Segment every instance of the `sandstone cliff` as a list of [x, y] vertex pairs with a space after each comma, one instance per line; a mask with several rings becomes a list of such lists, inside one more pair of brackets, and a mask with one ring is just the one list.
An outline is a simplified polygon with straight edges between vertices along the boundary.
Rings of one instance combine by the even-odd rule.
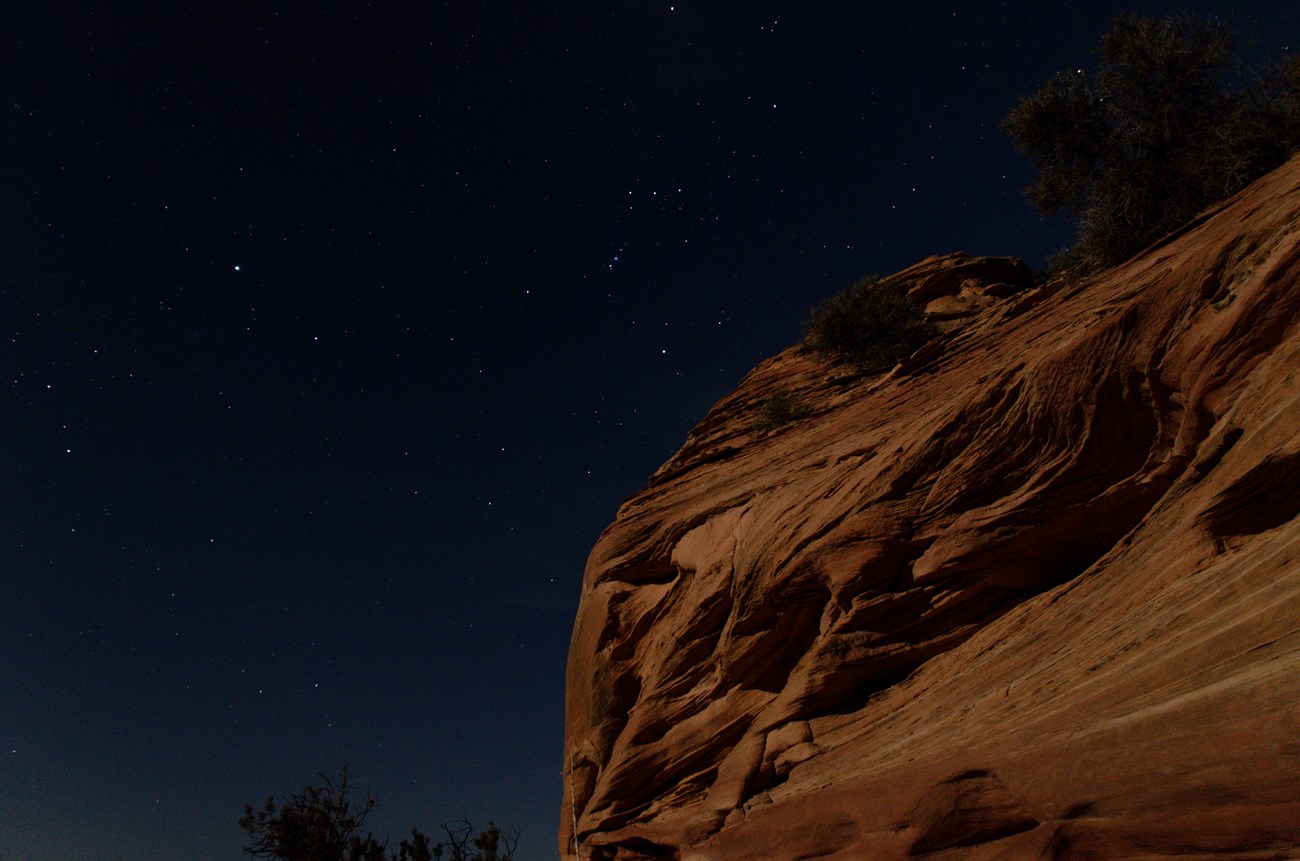
[[1300, 160], [1294, 160], [1122, 267], [1087, 282], [1018, 288], [1025, 274], [1014, 262], [953, 256], [926, 261], [894, 279], [947, 321], [948, 331], [887, 375], [863, 376], [794, 347], [760, 365], [691, 432], [683, 448], [624, 505], [591, 554], [570, 650], [561, 853], [582, 859], [1031, 858], [1300, 857], [1300, 335]]

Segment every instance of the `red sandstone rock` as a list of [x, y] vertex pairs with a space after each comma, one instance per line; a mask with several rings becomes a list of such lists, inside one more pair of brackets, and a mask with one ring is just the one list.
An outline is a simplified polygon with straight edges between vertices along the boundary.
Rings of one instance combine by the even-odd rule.
[[[933, 258], [895, 277], [916, 301], [931, 305], [967, 295], [966, 320], [886, 375], [864, 376], [795, 347], [760, 365], [708, 415], [642, 491], [627, 500], [591, 554], [570, 653], [561, 849], [567, 859], [731, 859], [1254, 858], [1300, 857], [1300, 311], [1300, 160], [1294, 160], [1125, 265], [1089, 282], [1023, 288], [1023, 279], [987, 276], [987, 259]], [[775, 430], [760, 416], [762, 403], [783, 392], [811, 413]]]

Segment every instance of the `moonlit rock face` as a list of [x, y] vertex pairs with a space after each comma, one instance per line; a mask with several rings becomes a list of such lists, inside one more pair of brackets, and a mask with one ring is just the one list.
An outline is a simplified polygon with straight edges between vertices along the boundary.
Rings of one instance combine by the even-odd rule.
[[[1014, 262], [952, 255], [922, 262], [892, 280], [941, 319], [946, 332], [885, 376], [863, 376], [794, 347], [760, 365], [708, 415], [642, 491], [627, 500], [590, 555], [569, 659], [561, 853], [584, 859], [1008, 858], [1277, 857], [1300, 853], [1300, 450], [1300, 160], [1294, 160], [1127, 264], [1088, 282], [1025, 287]], [[772, 396], [801, 407], [772, 421]]]

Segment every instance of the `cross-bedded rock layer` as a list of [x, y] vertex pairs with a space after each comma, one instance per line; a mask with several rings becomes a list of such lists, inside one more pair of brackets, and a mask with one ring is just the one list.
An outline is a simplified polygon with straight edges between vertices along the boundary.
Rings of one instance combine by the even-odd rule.
[[1032, 287], [1015, 261], [954, 255], [930, 259], [893, 279], [945, 322], [946, 332], [887, 375], [865, 376], [794, 347], [760, 365], [693, 430], [682, 449], [624, 504], [590, 556], [570, 652], [561, 852], [584, 859], [1017, 858], [1295, 857], [1300, 854], [1300, 337], [1300, 160], [1294, 160], [1135, 259], [1095, 280]]

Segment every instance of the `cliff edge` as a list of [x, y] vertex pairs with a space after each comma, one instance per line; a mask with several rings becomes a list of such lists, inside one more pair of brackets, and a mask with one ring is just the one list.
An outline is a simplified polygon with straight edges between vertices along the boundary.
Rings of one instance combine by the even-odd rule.
[[569, 657], [561, 853], [568, 859], [731, 859], [1252, 858], [1300, 857], [1300, 361], [1300, 159], [1294, 159], [1124, 265], [1087, 281], [1028, 286], [1016, 262], [956, 255], [928, 260], [891, 278], [944, 321], [945, 332], [886, 375], [863, 375], [796, 346], [761, 364], [692, 431], [681, 450], [623, 505], [589, 558]]

